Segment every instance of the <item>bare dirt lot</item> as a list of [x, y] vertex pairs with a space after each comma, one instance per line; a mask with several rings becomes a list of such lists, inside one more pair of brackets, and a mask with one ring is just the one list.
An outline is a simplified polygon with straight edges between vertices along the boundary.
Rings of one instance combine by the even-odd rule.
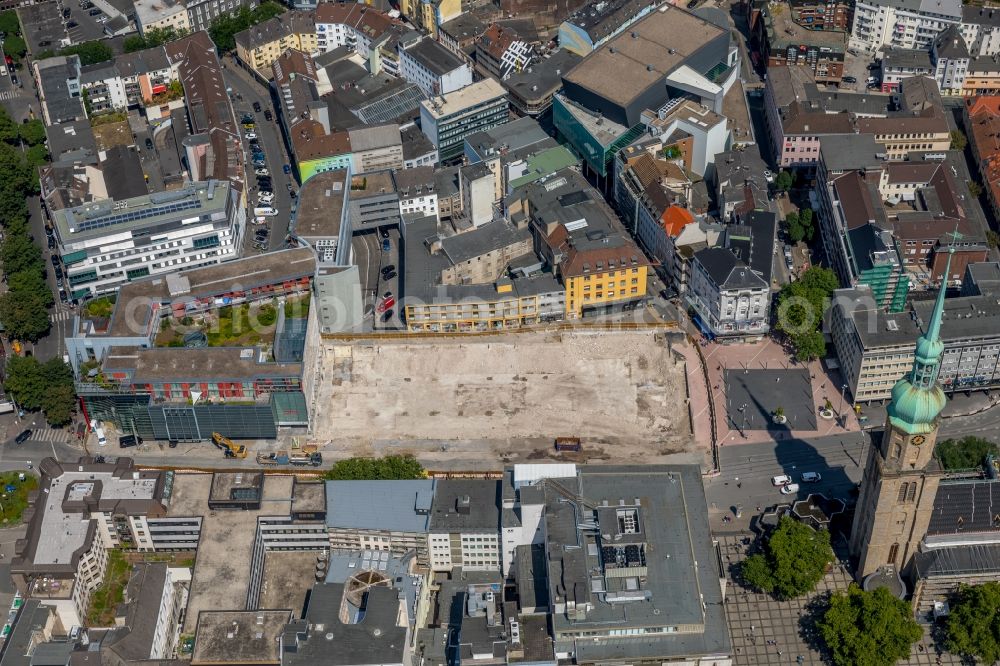
[[662, 332], [602, 332], [522, 333], [478, 338], [325, 343], [317, 400], [316, 439], [329, 441], [324, 453], [358, 456], [408, 451], [429, 462], [459, 460], [482, 464], [555, 458], [552, 443], [556, 436], [579, 436], [584, 442], [584, 452], [576, 456], [576, 461], [656, 460], [664, 456], [684, 455], [689, 462], [701, 462], [701, 450], [690, 435], [683, 360], [669, 349]]

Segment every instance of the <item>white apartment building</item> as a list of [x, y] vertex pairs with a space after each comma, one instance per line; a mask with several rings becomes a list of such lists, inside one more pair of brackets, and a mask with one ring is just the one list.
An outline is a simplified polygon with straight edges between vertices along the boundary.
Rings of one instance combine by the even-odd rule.
[[396, 21], [384, 13], [364, 3], [320, 2], [315, 7], [315, 21], [318, 52], [323, 53], [342, 47], [346, 47], [354, 51], [364, 59], [368, 61], [372, 46]]
[[972, 57], [987, 56], [992, 56], [1000, 53], [1000, 8], [968, 5], [962, 7], [962, 21], [960, 25], [960, 30]]
[[132, 546], [150, 549], [144, 519], [165, 515], [166, 509], [162, 502], [166, 474], [162, 472], [136, 471], [130, 459], [120, 457], [115, 464], [92, 463], [84, 459], [77, 463], [61, 463], [47, 457], [39, 466], [42, 477], [25, 539], [19, 543], [11, 565], [12, 578], [23, 596], [38, 598], [43, 604], [54, 606], [65, 628], [82, 626], [92, 594], [102, 583], [108, 559], [108, 549], [118, 546]]
[[400, 215], [414, 214], [421, 216], [432, 216], [439, 219], [438, 197], [433, 166], [422, 166], [394, 171], [393, 177], [399, 199]]
[[126, 282], [147, 276], [173, 272], [182, 269], [209, 265], [238, 258], [245, 227], [246, 211], [240, 204], [240, 194], [226, 181], [210, 181], [187, 183], [182, 189], [155, 193], [121, 201], [109, 199], [51, 212], [59, 250], [66, 268], [68, 286], [73, 298], [113, 291]]
[[243, 6], [253, 9], [259, 4], [257, 0], [136, 0], [136, 21], [140, 33], [144, 34], [151, 29], [163, 29], [172, 28], [178, 31], [194, 32], [208, 30], [213, 20], [220, 16], [232, 14]]
[[438, 42], [427, 37], [421, 37], [417, 41], [406, 44], [400, 43], [400, 70], [403, 78], [418, 85], [427, 96], [446, 95], [473, 83], [472, 68], [468, 63]]
[[500, 571], [501, 555], [499, 534], [500, 520], [499, 482], [492, 480], [468, 479], [445, 479], [437, 482], [432, 509], [428, 541], [429, 563], [432, 571], [449, 571], [455, 568], [471, 571]]
[[885, 47], [897, 49], [927, 49], [933, 41], [946, 27], [960, 23], [963, 17], [961, 0], [860, 0], [855, 4], [853, 21], [849, 44], [850, 48], [867, 50], [873, 52]]

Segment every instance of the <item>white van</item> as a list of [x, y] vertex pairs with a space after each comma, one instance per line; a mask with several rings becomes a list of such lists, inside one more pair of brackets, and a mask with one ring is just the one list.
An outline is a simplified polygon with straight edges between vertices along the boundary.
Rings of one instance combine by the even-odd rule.
[[96, 420], [92, 419], [90, 422], [90, 426], [96, 437], [97, 437], [98, 445], [102, 447], [106, 445], [107, 441], [105, 433], [102, 426], [100, 426]]
[[796, 493], [799, 491], [800, 487], [797, 483], [791, 483], [785, 485], [781, 487], [780, 492], [783, 494], [788, 495]]
[[256, 207], [253, 212], [255, 216], [272, 217], [278, 215], [278, 210], [272, 207], [268, 206], [263, 206], [261, 207]]

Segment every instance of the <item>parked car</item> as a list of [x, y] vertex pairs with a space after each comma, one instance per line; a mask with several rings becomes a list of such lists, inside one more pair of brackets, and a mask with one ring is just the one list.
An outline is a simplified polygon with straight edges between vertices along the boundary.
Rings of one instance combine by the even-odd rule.
[[64, 303], [68, 302], [68, 297], [66, 292], [62, 289], [61, 288], [58, 292], [60, 301]]
[[119, 444], [120, 448], [128, 448], [137, 446], [142, 443], [142, 438], [134, 435], [124, 435], [119, 438]]
[[857, 83], [857, 81], [856, 77], [850, 76], [843, 76], [842, 79], [843, 82], [852, 84]]
[[259, 176], [269, 176], [270, 172], [267, 168], [259, 168], [255, 170], [255, 174]]
[[394, 271], [383, 275], [383, 280], [385, 281], [389, 281], [397, 277], [397, 273]]
[[243, 120], [242, 125], [245, 130], [254, 130], [255, 128], [255, 124], [256, 123], [251, 120]]
[[31, 437], [33, 432], [31, 429], [25, 429], [15, 437], [15, 442], [17, 445], [21, 445]]
[[257, 136], [254, 132], [247, 132], [245, 136], [249, 140], [254, 140], [258, 137]]
[[286, 175], [291, 173], [291, 168], [289, 164], [285, 164], [284, 166], [283, 164], [283, 171]]
[[380, 302], [376, 310], [380, 314], [392, 308], [395, 303], [394, 298], [390, 297], [391, 298], [384, 299]]
[[154, 146], [153, 142], [151, 138], [147, 137], [145, 140], [145, 147], [149, 150], [153, 150]]
[[385, 322], [389, 321], [392, 317], [394, 313], [393, 309], [388, 309], [382, 314], [381, 321]]
[[49, 250], [55, 249], [56, 245], [56, 243], [54, 237], [48, 235], [47, 240], [47, 245]]
[[806, 483], [815, 483], [821, 481], [822, 478], [820, 474], [816, 472], [806, 472], [801, 475], [801, 482]]
[[389, 238], [389, 232], [388, 228], [383, 228], [379, 231], [381, 231], [381, 237], [384, 239]]
[[253, 224], [258, 225], [263, 225], [267, 224], [267, 219], [261, 216], [258, 216], [254, 218]]
[[780, 475], [772, 477], [772, 485], [777, 486], [783, 486], [792, 482], [791, 476], [786, 475]]
[[241, 122], [244, 123], [252, 123], [254, 122], [254, 118], [251, 114], [245, 113], [241, 115]]
[[265, 110], [264, 113], [265, 120], [269, 121], [269, 122], [273, 120], [273, 115], [270, 110]]
[[88, 14], [91, 16], [97, 16], [102, 14], [100, 13], [102, 13], [100, 9], [95, 8], [90, 10], [89, 9]]
[[253, 105], [253, 110], [258, 113], [260, 112], [262, 108], [259, 102], [254, 102]]
[[793, 494], [798, 492], [800, 488], [798, 484], [792, 483], [781, 486], [780, 492], [785, 495]]
[[381, 247], [382, 247], [382, 251], [387, 252], [391, 250], [391, 242], [388, 238], [384, 238], [386, 239], [383, 239]]
[[394, 264], [389, 264], [381, 269], [383, 276], [390, 273], [394, 272], [396, 268]]
[[274, 198], [273, 193], [265, 191], [258, 192], [258, 200], [263, 203], [267, 203], [269, 204], [273, 202]]
[[66, 23], [66, 27], [69, 28], [73, 28], [79, 26], [78, 22], [74, 20], [71, 20]]

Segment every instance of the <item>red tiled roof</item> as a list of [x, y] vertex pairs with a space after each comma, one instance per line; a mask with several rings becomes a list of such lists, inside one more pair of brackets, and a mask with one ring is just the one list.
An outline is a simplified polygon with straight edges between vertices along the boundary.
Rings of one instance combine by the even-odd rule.
[[663, 213], [661, 219], [667, 234], [675, 238], [679, 235], [685, 226], [694, 222], [694, 217], [691, 212], [684, 208], [679, 206], [670, 206]]

